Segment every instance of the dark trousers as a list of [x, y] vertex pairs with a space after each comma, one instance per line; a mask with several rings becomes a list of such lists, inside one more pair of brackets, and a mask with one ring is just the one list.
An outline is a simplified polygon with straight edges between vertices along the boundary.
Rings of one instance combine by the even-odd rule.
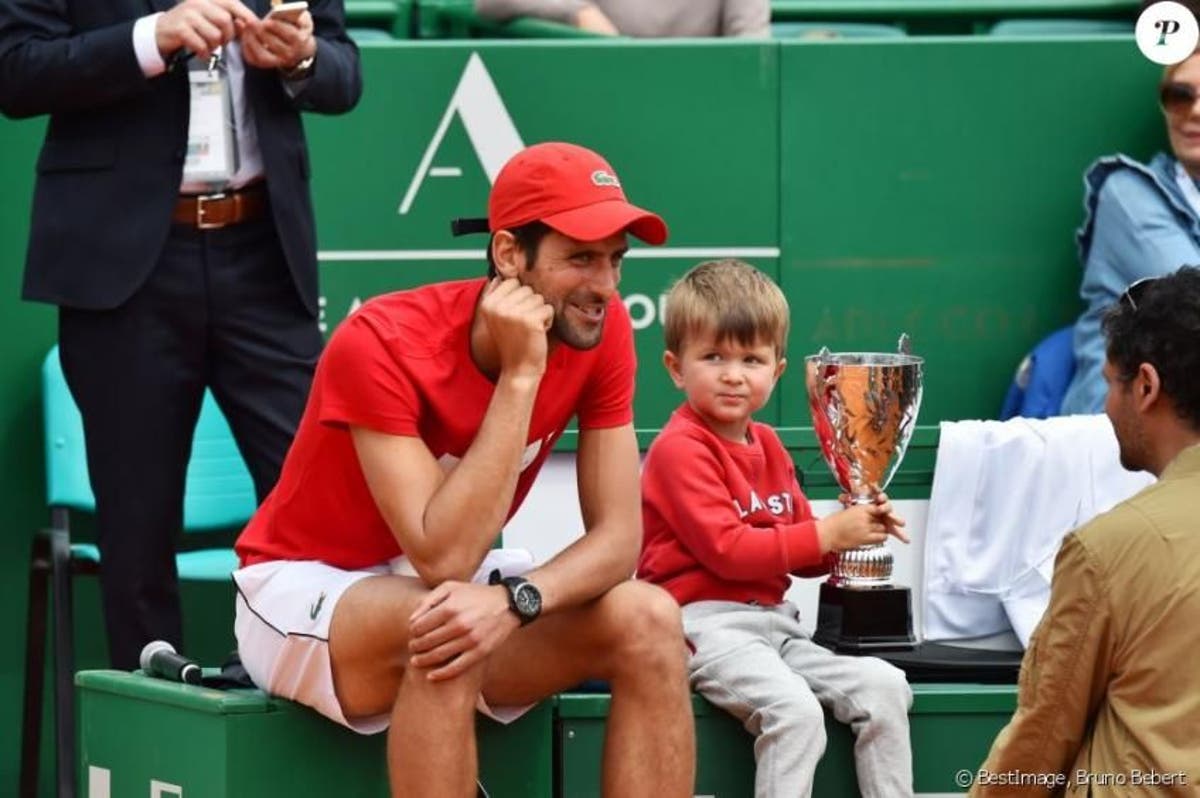
[[184, 650], [178, 583], [174, 557], [181, 529], [186, 470], [204, 389], [210, 387], [231, 428], [262, 500], [274, 485], [304, 407], [322, 340], [316, 321], [302, 305], [269, 219], [206, 232], [174, 225], [155, 271], [130, 299], [114, 310], [59, 309], [60, 350], [65, 376], [83, 418], [91, 484], [96, 498], [103, 606], [112, 667], [136, 669], [141, 648], [150, 640], [163, 639]]

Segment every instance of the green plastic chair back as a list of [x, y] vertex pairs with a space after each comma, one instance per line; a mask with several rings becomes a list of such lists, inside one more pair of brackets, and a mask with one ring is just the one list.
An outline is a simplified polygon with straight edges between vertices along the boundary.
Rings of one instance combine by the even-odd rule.
[[817, 21], [809, 22], [784, 21], [771, 23], [771, 37], [777, 39], [832, 39], [897, 38], [906, 36], [905, 29], [896, 26], [872, 23], [846, 22], [832, 21], [827, 22]]
[[347, 34], [358, 44], [373, 42], [387, 42], [396, 41], [395, 37], [383, 30], [375, 28], [347, 28]]
[[1103, 19], [1007, 19], [998, 22], [988, 31], [991, 36], [1045, 36], [1115, 34], [1133, 36], [1135, 24], [1131, 21]]
[[[227, 424], [211, 393], [206, 390], [195, 433], [186, 481], [184, 509], [184, 530], [192, 532], [229, 528], [245, 523], [257, 507], [253, 483]], [[67, 387], [56, 346], [46, 356], [42, 372], [47, 496], [48, 505], [92, 512], [95, 508], [95, 500], [89, 483], [81, 416]]]
[[[70, 511], [95, 512], [95, 499], [89, 483], [82, 418], [68, 389], [56, 345], [43, 361], [42, 378], [47, 501], [52, 524], [32, 537], [25, 665], [25, 702], [22, 731], [20, 784], [22, 795], [36, 795], [42, 710], [42, 675], [46, 662], [45, 652], [47, 597], [53, 595], [55, 764], [60, 795], [72, 795], [70, 784], [76, 764], [76, 734], [73, 684], [74, 662], [72, 580], [77, 574], [95, 574], [103, 566], [97, 546], [70, 541]], [[183, 521], [186, 533], [224, 529], [244, 524], [256, 509], [256, 496], [251, 479], [225, 419], [209, 391], [204, 393], [186, 476]], [[239, 566], [236, 553], [223, 544], [176, 553], [176, 568], [180, 581], [229, 582], [231, 573]]]
[[417, 0], [415, 10], [417, 20], [415, 28], [419, 38], [446, 39], [606, 39], [610, 37], [579, 29], [574, 26], [532, 17], [518, 17], [502, 22], [481, 16], [475, 12], [473, 0]]
[[376, 37], [363, 37], [360, 32], [364, 29], [376, 30], [388, 34], [388, 39], [406, 39], [411, 38], [414, 13], [414, 4], [412, 0], [346, 0], [344, 6], [347, 31], [358, 41], [367, 40], [383, 40]]

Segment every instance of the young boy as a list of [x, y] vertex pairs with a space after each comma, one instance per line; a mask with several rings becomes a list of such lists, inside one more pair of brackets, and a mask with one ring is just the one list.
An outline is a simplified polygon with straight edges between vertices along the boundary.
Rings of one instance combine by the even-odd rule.
[[642, 474], [644, 538], [638, 576], [667, 588], [681, 605], [686, 637], [693, 652], [689, 664], [692, 688], [740, 720], [755, 739], [757, 798], [811, 795], [815, 769], [826, 743], [823, 706], [853, 729], [859, 788], [865, 797], [897, 798], [912, 794], [911, 754], [907, 714], [912, 697], [904, 673], [878, 658], [839, 656], [816, 644], [802, 631], [795, 606], [783, 600], [790, 574], [814, 576], [827, 572], [835, 552], [895, 536], [908, 541], [885, 496], [875, 505], [854, 506], [817, 521], [798, 485], [790, 457], [771, 426], [753, 421], [752, 414], [765, 405], [783, 369], [789, 314], [784, 293], [765, 275], [741, 261], [727, 260], [699, 264], [672, 287], [666, 303], [664, 364], [686, 398], [649, 449]]

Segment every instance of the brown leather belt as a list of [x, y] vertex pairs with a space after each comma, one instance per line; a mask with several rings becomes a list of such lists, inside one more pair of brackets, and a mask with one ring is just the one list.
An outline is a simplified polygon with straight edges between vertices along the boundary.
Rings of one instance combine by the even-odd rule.
[[173, 209], [172, 220], [175, 224], [185, 225], [202, 230], [217, 229], [261, 218], [266, 215], [268, 200], [265, 183], [260, 182], [242, 189], [204, 195], [182, 195]]

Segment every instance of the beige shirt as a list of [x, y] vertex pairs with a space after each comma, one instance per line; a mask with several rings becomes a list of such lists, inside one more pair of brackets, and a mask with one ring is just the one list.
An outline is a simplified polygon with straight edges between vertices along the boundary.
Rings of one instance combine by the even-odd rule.
[[480, 16], [501, 21], [520, 16], [533, 17], [573, 25], [575, 16], [585, 5], [594, 5], [605, 14], [621, 34], [634, 37], [708, 37], [712, 36], [769, 37], [770, 0], [589, 0], [475, 0], [475, 9]]
[[1017, 712], [995, 741], [971, 795], [1023, 794], [1105, 795], [1200, 795], [1200, 445], [1185, 449], [1163, 472], [1158, 482], [1067, 536], [1056, 561], [1049, 608], [1033, 636], [1021, 668]]

